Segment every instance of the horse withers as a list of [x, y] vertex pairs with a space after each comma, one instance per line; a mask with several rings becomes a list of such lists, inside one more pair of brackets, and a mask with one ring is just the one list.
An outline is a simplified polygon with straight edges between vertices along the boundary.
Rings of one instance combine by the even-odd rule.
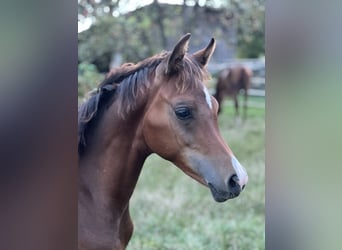
[[238, 96], [241, 90], [243, 90], [244, 100], [244, 111], [243, 115], [245, 119], [247, 116], [247, 107], [248, 91], [250, 87], [251, 79], [253, 74], [252, 70], [245, 66], [241, 65], [236, 65], [223, 70], [219, 73], [214, 96], [218, 102], [219, 106], [219, 114], [222, 110], [222, 106], [223, 102], [225, 96], [229, 96], [233, 99], [234, 103], [235, 111], [235, 116], [238, 117], [239, 115], [239, 107]]
[[78, 211], [79, 221], [78, 227], [79, 249], [124, 249], [131, 238], [133, 227], [129, 211], [129, 202], [145, 160], [150, 154], [155, 153], [174, 164], [191, 177], [209, 188], [214, 199], [219, 203], [238, 196], [248, 181], [248, 175], [219, 133], [217, 119], [218, 103], [209, 93], [204, 83], [209, 77], [206, 66], [215, 48], [215, 42], [213, 38], [207, 47], [192, 54], [187, 53], [190, 33], [180, 39], [171, 52], [164, 52], [135, 64], [126, 64], [112, 71], [85, 103], [80, 106], [78, 115], [79, 185]]

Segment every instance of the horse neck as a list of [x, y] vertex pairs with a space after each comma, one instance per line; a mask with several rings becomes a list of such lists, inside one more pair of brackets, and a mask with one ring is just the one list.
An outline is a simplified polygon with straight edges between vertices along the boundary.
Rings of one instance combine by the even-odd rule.
[[117, 109], [114, 103], [103, 115], [94, 135], [91, 147], [84, 157], [80, 158], [80, 195], [87, 201], [92, 203], [96, 210], [100, 209], [104, 214], [107, 211], [112, 213], [125, 211], [136, 184], [146, 157], [151, 153], [148, 151], [143, 139], [141, 125], [144, 111], [142, 107], [128, 117], [123, 120], [117, 114]]

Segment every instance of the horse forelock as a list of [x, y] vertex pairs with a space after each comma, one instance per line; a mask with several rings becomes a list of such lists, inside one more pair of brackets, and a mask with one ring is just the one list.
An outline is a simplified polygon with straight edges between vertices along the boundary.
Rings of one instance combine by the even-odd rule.
[[[152, 57], [146, 59], [136, 64], [130, 63], [126, 63], [121, 66], [110, 71], [104, 80], [100, 83], [98, 87], [83, 104], [79, 107], [78, 114], [78, 150], [80, 155], [82, 153], [87, 144], [87, 135], [92, 127], [96, 125], [96, 120], [98, 120], [103, 110], [111, 105], [114, 100], [116, 100], [118, 114], [123, 118], [136, 108], [137, 100], [144, 95], [151, 83], [157, 67], [160, 63], [171, 54], [168, 52], [163, 52]], [[179, 71], [168, 77], [173, 78], [171, 81], [175, 82], [176, 90], [181, 93], [196, 88], [203, 89], [203, 81], [209, 79], [209, 74], [206, 69], [201, 68], [197, 62], [190, 56], [186, 55], [183, 60], [182, 66]]]

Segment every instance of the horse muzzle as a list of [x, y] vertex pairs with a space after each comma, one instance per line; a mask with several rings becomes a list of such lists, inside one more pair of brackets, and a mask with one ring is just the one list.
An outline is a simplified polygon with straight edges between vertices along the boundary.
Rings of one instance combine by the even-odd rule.
[[244, 188], [248, 181], [248, 177], [247, 173], [245, 169], [239, 162], [232, 154], [229, 160], [225, 154], [222, 158], [216, 157], [206, 157], [201, 154], [195, 153], [197, 152], [189, 151], [185, 156], [188, 169], [191, 169], [193, 171], [186, 171], [187, 174], [201, 183], [209, 187], [213, 197], [215, 201], [222, 202], [239, 196], [241, 192]]
[[209, 181], [208, 186], [209, 188], [215, 201], [219, 202], [223, 202], [229, 199], [232, 199], [238, 196], [244, 188], [247, 182], [248, 177], [247, 175], [245, 180], [241, 181], [240, 180], [237, 175], [233, 174], [229, 179], [227, 185], [227, 190], [222, 190], [216, 187], [211, 183]]

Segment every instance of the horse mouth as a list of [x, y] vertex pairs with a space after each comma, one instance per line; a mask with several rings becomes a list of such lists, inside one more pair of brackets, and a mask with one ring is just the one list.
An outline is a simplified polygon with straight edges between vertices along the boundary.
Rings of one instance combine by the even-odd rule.
[[227, 200], [232, 199], [238, 196], [239, 194], [232, 193], [228, 191], [221, 191], [217, 189], [210, 183], [208, 183], [208, 185], [212, 194], [213, 197], [216, 202], [223, 202]]

